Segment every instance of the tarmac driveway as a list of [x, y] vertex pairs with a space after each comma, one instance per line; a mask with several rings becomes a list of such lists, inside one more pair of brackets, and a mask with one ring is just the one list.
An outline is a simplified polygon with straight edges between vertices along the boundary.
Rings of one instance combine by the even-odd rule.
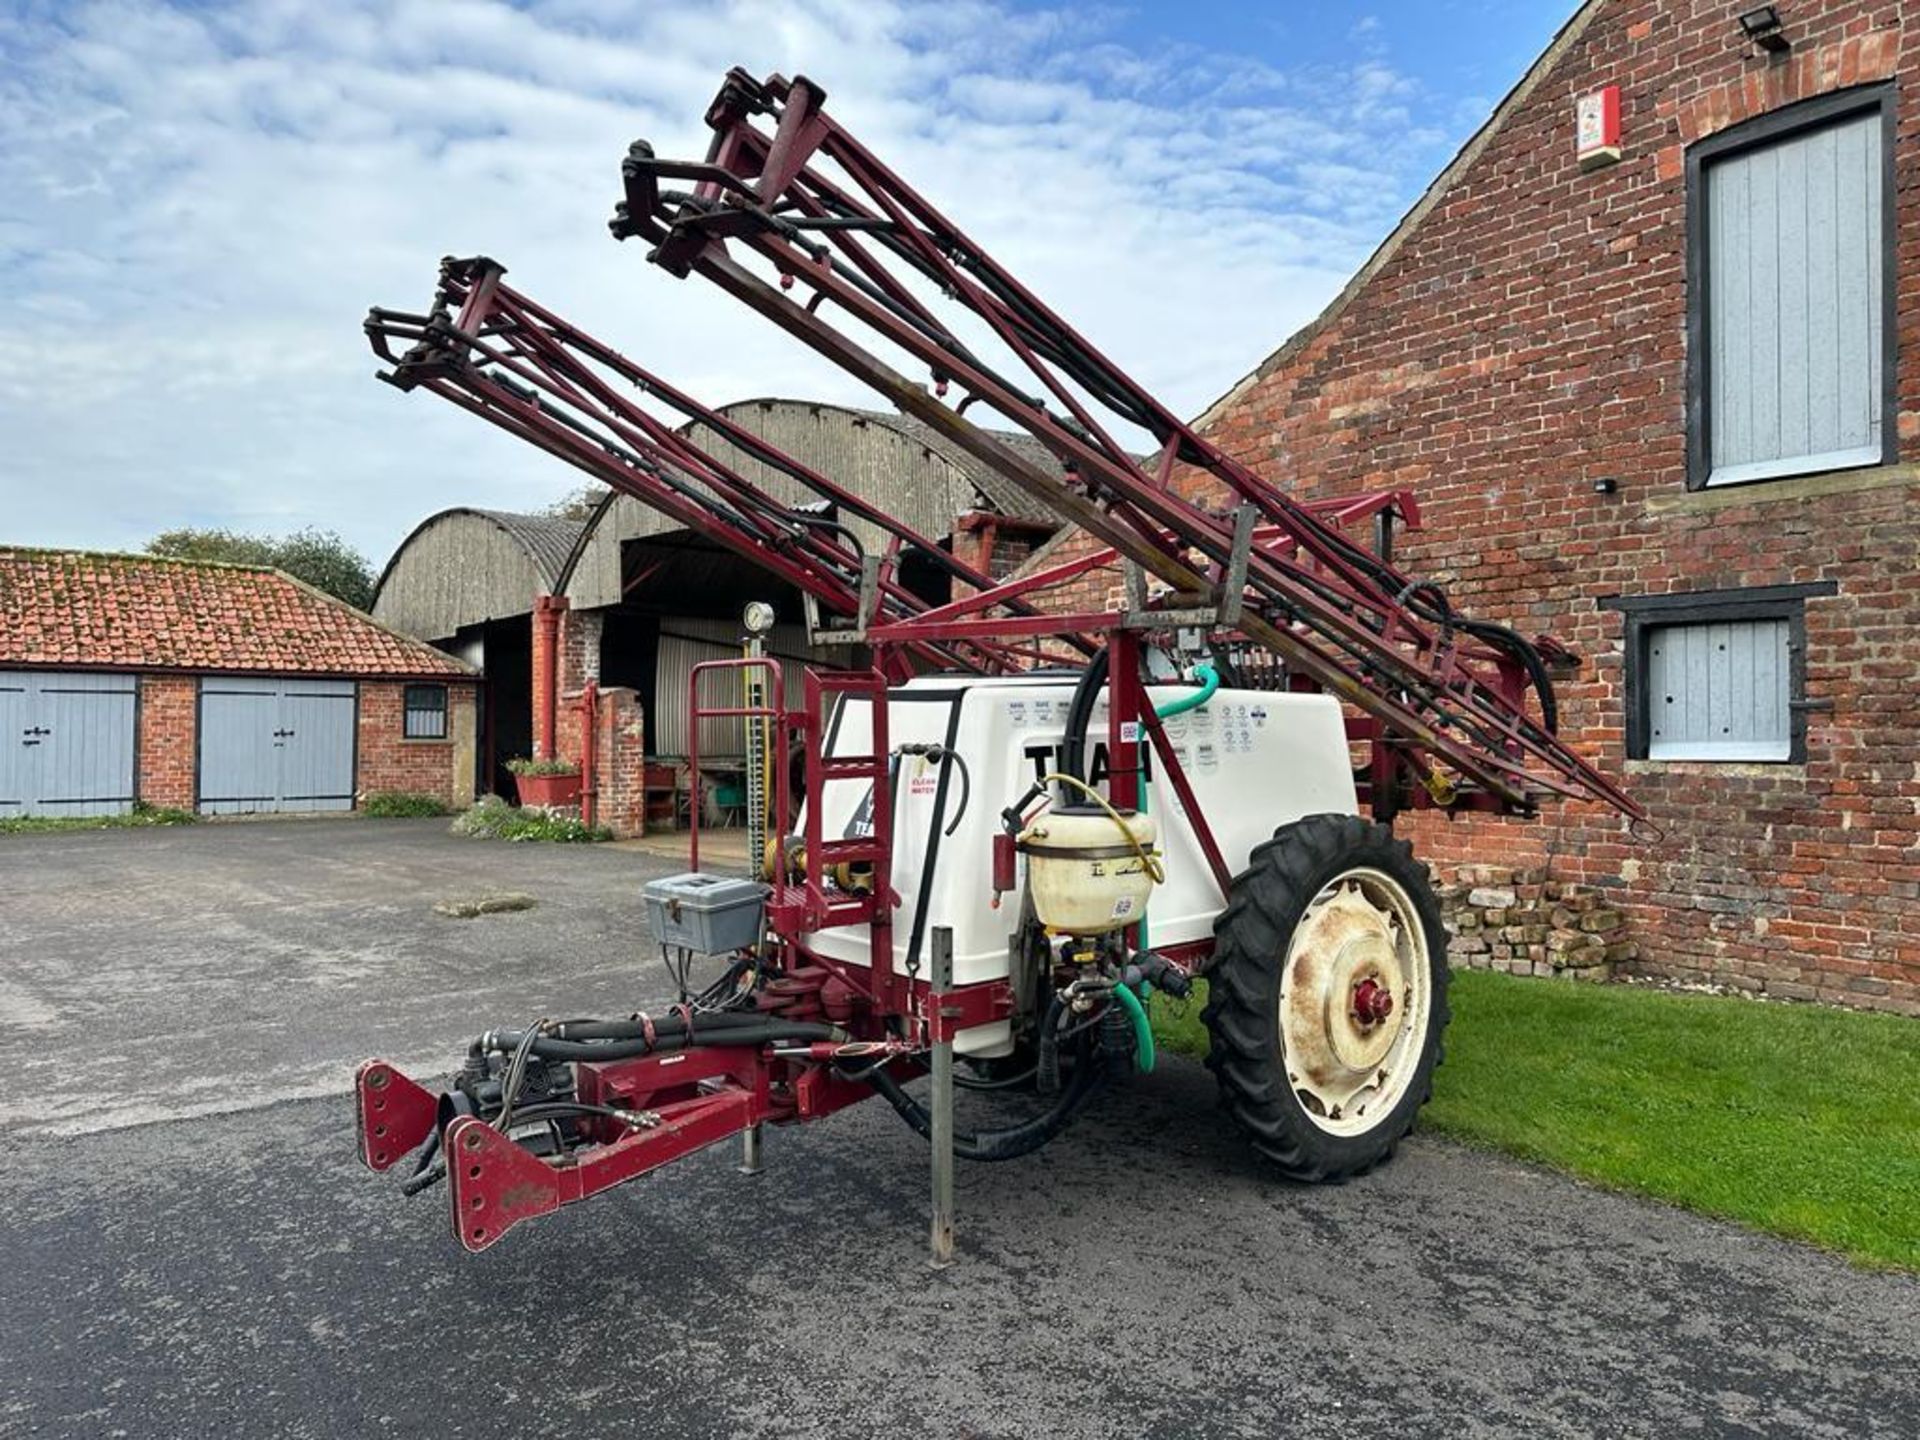
[[[454, 842], [432, 824], [314, 822], [0, 839], [0, 1058], [7, 1076], [0, 1189], [0, 1436], [684, 1436], [924, 1433], [945, 1436], [1911, 1436], [1920, 1432], [1920, 1284], [1424, 1138], [1367, 1179], [1337, 1188], [1296, 1189], [1264, 1173], [1213, 1109], [1207, 1076], [1179, 1060], [1105, 1098], [1060, 1142], [1018, 1163], [961, 1170], [960, 1264], [936, 1276], [924, 1268], [926, 1149], [888, 1111], [864, 1105], [805, 1130], [770, 1135], [765, 1175], [740, 1178], [725, 1147], [526, 1228], [480, 1258], [458, 1250], [437, 1193], [411, 1202], [356, 1165], [345, 1088], [353, 1061], [376, 1050], [444, 1072], [476, 1027], [535, 1014], [628, 1009], [660, 999], [659, 971], [641, 932], [640, 881], [671, 866], [630, 852]], [[433, 899], [505, 885], [537, 894], [538, 910], [461, 923], [432, 914]]]
[[[374, 1054], [444, 1070], [479, 1029], [550, 1015], [626, 1011], [662, 993], [663, 969], [645, 934], [642, 885], [674, 865], [626, 848], [476, 841], [448, 835], [446, 821], [308, 820], [0, 836], [0, 1065], [24, 1082], [0, 1092], [0, 1131], [67, 1134], [339, 1092], [358, 1061]], [[508, 890], [533, 895], [536, 909], [460, 920], [436, 913], [435, 903]]]

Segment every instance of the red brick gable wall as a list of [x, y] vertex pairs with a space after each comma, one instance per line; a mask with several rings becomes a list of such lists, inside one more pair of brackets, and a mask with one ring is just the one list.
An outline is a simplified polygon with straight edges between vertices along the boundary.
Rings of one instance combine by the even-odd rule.
[[[1793, 58], [1773, 66], [1743, 43], [1728, 6], [1623, 2], [1608, 5], [1346, 307], [1241, 390], [1210, 420], [1211, 435], [1234, 455], [1304, 495], [1404, 486], [1419, 494], [1426, 529], [1403, 537], [1397, 556], [1408, 570], [1443, 581], [1464, 609], [1564, 639], [1591, 658], [1580, 679], [1562, 687], [1563, 730], [1650, 805], [1667, 836], [1655, 844], [1631, 838], [1615, 816], [1559, 805], [1541, 822], [1402, 819], [1431, 862], [1548, 863], [1556, 877], [1605, 888], [1627, 914], [1647, 968], [1795, 998], [1816, 997], [1920, 1013], [1920, 583], [1920, 487], [1905, 467], [1688, 494], [1686, 487], [1686, 144], [1781, 103], [1899, 74], [1897, 174], [1901, 459], [1920, 436], [1920, 20], [1901, 28], [1901, 5], [1798, 1], [1781, 7]], [[1625, 762], [1621, 615], [1599, 608], [1600, 597], [1832, 581], [1839, 593], [1806, 602], [1807, 696], [1813, 702], [1805, 766]], [[1607, 83], [1622, 87], [1623, 163], [1582, 174], [1574, 156], [1574, 98]]]

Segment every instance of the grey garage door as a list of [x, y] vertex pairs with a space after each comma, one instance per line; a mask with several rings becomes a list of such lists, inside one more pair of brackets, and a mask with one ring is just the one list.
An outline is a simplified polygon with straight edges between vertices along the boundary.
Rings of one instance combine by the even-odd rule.
[[0, 817], [27, 815], [76, 817], [130, 812], [134, 799], [136, 683], [134, 676], [71, 672], [0, 671]]
[[352, 681], [209, 678], [201, 681], [199, 737], [199, 806], [209, 814], [351, 810], [355, 785], [356, 687]]

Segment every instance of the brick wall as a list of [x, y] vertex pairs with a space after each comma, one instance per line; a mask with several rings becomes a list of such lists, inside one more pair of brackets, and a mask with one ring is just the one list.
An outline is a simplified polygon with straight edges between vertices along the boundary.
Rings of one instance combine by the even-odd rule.
[[139, 723], [137, 773], [138, 796], [142, 801], [159, 808], [192, 809], [196, 802], [196, 734], [198, 686], [194, 677], [169, 675], [145, 675], [139, 680]]
[[[992, 512], [975, 510], [966, 512], [956, 518], [951, 535], [951, 550], [955, 558], [996, 579], [1003, 579], [1021, 569], [1054, 532], [1054, 527], [1049, 523], [1004, 516]], [[956, 584], [955, 598], [972, 588]]]
[[359, 687], [358, 793], [362, 797], [383, 791], [430, 795], [462, 808], [474, 799], [476, 724], [476, 687], [471, 684], [448, 684], [448, 738], [441, 740], [407, 739], [404, 735], [404, 682], [362, 681]]
[[589, 680], [598, 681], [600, 673], [600, 658], [604, 613], [600, 610], [569, 610], [562, 614], [559, 635], [559, 683], [562, 694], [580, 691]]
[[[595, 747], [595, 821], [611, 829], [619, 839], [644, 834], [644, 776], [645, 760], [644, 711], [638, 692], [625, 686], [596, 691], [595, 722], [591, 733]], [[583, 693], [576, 691], [561, 696], [556, 729], [555, 756], [583, 767], [589, 731], [583, 706]]]
[[643, 708], [637, 692], [625, 686], [599, 691], [596, 819], [621, 839], [645, 833], [645, 810], [644, 782], [645, 762]]
[[[1650, 806], [1666, 837], [1654, 843], [1631, 838], [1615, 815], [1555, 805], [1542, 823], [1412, 817], [1401, 822], [1430, 861], [1546, 869], [1558, 883], [1588, 886], [1629, 917], [1642, 969], [1754, 990], [1920, 1013], [1920, 723], [1912, 686], [1920, 668], [1920, 489], [1909, 466], [1690, 493], [1686, 489], [1686, 145], [1790, 101], [1900, 72], [1897, 148], [1900, 458], [1913, 461], [1920, 417], [1920, 21], [1901, 27], [1902, 5], [1797, 1], [1780, 7], [1794, 54], [1775, 66], [1744, 45], [1724, 4], [1622, 2], [1602, 6], [1538, 86], [1332, 319], [1284, 349], [1207, 418], [1207, 430], [1229, 451], [1302, 495], [1404, 486], [1419, 494], [1426, 528], [1401, 540], [1400, 563], [1445, 584], [1463, 608], [1569, 641], [1590, 663], [1562, 692], [1563, 731]], [[1835, 581], [1838, 594], [1806, 601], [1806, 695], [1812, 702], [1804, 766], [1624, 761], [1623, 619], [1601, 597]], [[1583, 174], [1574, 160], [1574, 98], [1607, 83], [1622, 86], [1623, 163]]]

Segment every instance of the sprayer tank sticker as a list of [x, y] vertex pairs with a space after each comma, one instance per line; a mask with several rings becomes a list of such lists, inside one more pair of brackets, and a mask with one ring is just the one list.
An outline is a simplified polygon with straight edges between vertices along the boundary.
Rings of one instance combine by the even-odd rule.
[[843, 833], [843, 838], [848, 839], [866, 838], [873, 834], [874, 809], [874, 788], [870, 783], [861, 800], [855, 809]]
[[937, 793], [938, 775], [936, 768], [929, 764], [925, 757], [915, 757], [913, 772], [909, 779], [908, 792], [910, 796], [921, 797], [932, 797]]
[[1228, 754], [1250, 753], [1252, 749], [1252, 735], [1253, 723], [1248, 704], [1237, 703], [1224, 706], [1220, 718], [1220, 733], [1222, 748]]

